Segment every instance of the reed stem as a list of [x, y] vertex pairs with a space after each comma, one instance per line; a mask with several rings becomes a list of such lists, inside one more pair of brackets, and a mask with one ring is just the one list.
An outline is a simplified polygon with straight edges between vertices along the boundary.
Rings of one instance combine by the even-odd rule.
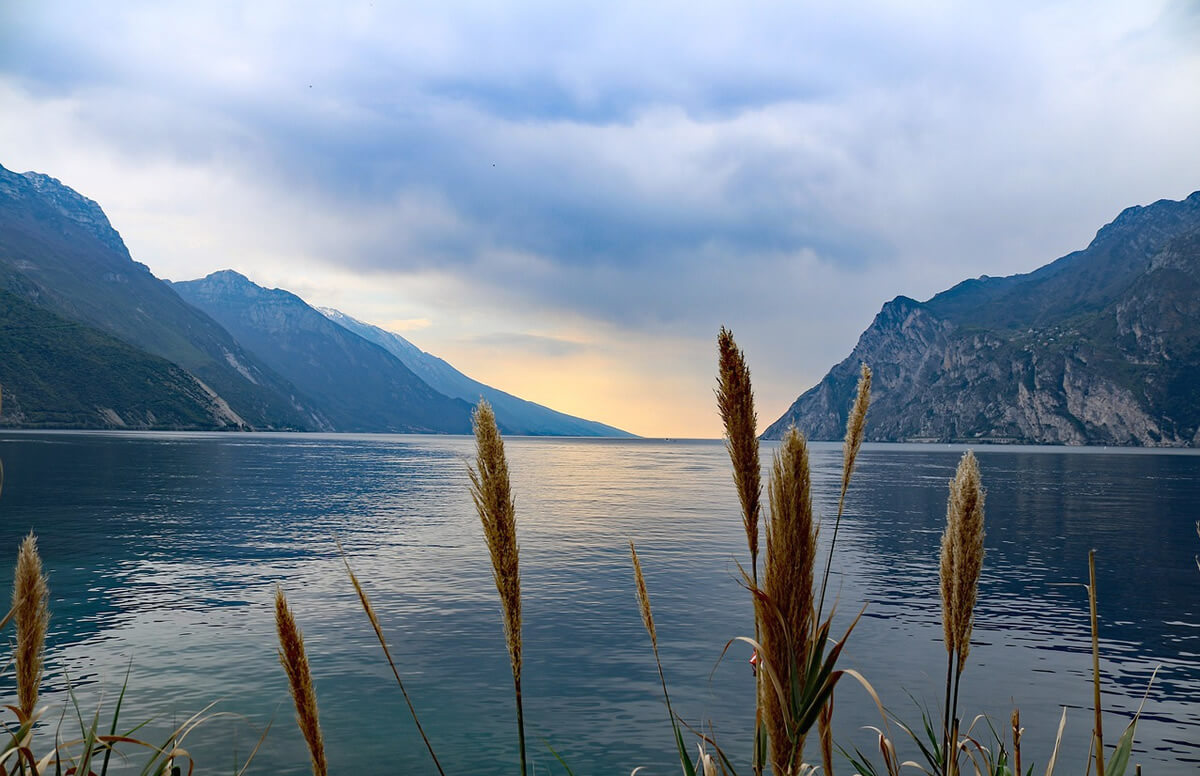
[[422, 726], [393, 659], [391, 655], [375, 611], [364, 589], [348, 563], [348, 559], [339, 541], [337, 545], [349, 576], [381, 646], [419, 733], [432, 759], [439, 774], [445, 776], [444, 771]]
[[962, 672], [961, 668], [955, 671], [954, 680], [953, 698], [950, 719], [950, 746], [947, 756], [948, 764], [948, 776], [958, 776], [957, 757], [957, 750], [959, 725], [958, 708], [959, 693], [961, 686], [961, 678]]
[[1021, 752], [1021, 743], [1022, 731], [1020, 725], [1020, 720], [1019, 709], [1014, 709], [1011, 720], [1012, 724], [1015, 776], [1023, 776]]
[[1094, 729], [1096, 769], [1097, 776], [1104, 776], [1104, 751], [1100, 686], [1097, 601], [1095, 567], [1095, 550], [1091, 549], [1089, 553], [1089, 584], [1088, 589], [1092, 638], [1093, 680], [1095, 723]]
[[521, 677], [519, 673], [514, 673], [514, 688], [520, 753], [521, 773], [524, 776], [527, 770], [525, 730], [523, 710], [523, 700], [521, 686]]
[[954, 652], [951, 648], [948, 652], [947, 668], [945, 686], [945, 700], [943, 714], [943, 735], [942, 739], [943, 745], [941, 769], [943, 776], [948, 775], [951, 729], [951, 703], [953, 679], [953, 669], [956, 661]]

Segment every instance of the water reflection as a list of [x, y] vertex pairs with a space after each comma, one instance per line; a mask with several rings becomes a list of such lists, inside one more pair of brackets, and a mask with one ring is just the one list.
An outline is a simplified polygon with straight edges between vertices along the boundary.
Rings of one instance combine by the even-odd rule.
[[[340, 537], [373, 599], [440, 755], [454, 773], [484, 773], [516, 758], [507, 659], [488, 562], [465, 485], [471, 439], [450, 437], [154, 434], [6, 434], [0, 440], [7, 477], [0, 512], [0, 547], [13, 547], [30, 527], [38, 532], [54, 598], [47, 679], [52, 699], [70, 681], [86, 704], [113, 697], [132, 658], [130, 718], [177, 719], [216, 699], [245, 718], [224, 720], [192, 743], [198, 755], [225, 768], [232, 739], [248, 752], [268, 718], [277, 720], [252, 773], [303, 774], [307, 766], [274, 654], [270, 599], [276, 583], [286, 588], [311, 651], [331, 759], [339, 771], [363, 771], [381, 759], [424, 772], [423, 750], [340, 566], [332, 537]], [[735, 561], [744, 559], [744, 539], [724, 451], [719, 443], [520, 439], [508, 443], [518, 507], [525, 598], [526, 701], [536, 762], [551, 764], [543, 737], [581, 773], [627, 772], [642, 764], [673, 773], [669, 729], [633, 594], [626, 539], [638, 541], [677, 709], [693, 722], [709, 721], [733, 755], [748, 757], [752, 690], [742, 650], [716, 664], [724, 643], [753, 629]], [[1062, 703], [1070, 707], [1071, 764], [1081, 763], [1089, 734], [1088, 634], [1084, 591], [1064, 584], [1085, 580], [1087, 549], [1097, 548], [1106, 695], [1112, 737], [1137, 705], [1154, 665], [1163, 664], [1139, 732], [1140, 758], [1159, 774], [1193, 773], [1200, 739], [1200, 576], [1192, 563], [1200, 456], [986, 448], [979, 453], [988, 495], [988, 552], [963, 703], [1004, 720], [1015, 700], [1029, 729], [1027, 758], [1044, 762]], [[936, 706], [943, 665], [936, 560], [948, 482], [961, 450], [947, 447], [866, 446], [849, 500], [833, 577], [842, 627], [868, 602], [847, 656], [895, 708], [911, 718], [906, 691]], [[842, 455], [836, 445], [815, 445], [814, 484], [822, 515], [833, 516]], [[878, 721], [864, 692], [847, 686], [838, 698], [838, 728], [853, 742], [857, 727]], [[4, 553], [0, 573], [10, 574], [12, 558]]]

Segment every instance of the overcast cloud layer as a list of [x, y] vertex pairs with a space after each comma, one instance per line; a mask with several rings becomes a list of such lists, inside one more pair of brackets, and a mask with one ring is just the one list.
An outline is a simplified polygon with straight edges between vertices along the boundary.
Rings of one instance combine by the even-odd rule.
[[712, 400], [713, 341], [720, 324], [733, 328], [754, 367], [764, 424], [847, 353], [882, 303], [899, 293], [923, 299], [965, 277], [1027, 271], [1082, 245], [1122, 208], [1200, 189], [1200, 14], [1195, 3], [894, 3], [848, 3], [834, 10], [789, 3], [498, 3], [426, 4], [167, 3], [78, 4], [11, 0], [0, 7], [0, 165], [49, 173], [101, 203], [137, 258], [161, 276], [184, 280], [227, 267], [384, 326], [395, 321], [414, 342], [503, 389], [645, 434], [717, 436]]

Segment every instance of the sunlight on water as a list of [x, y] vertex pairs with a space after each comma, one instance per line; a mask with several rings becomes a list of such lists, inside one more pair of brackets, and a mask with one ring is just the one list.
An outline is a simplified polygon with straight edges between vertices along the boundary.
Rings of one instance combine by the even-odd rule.
[[[493, 773], [516, 760], [511, 681], [490, 567], [467, 490], [468, 437], [9, 433], [0, 436], [6, 478], [0, 512], [0, 573], [10, 574], [18, 540], [30, 527], [37, 531], [50, 578], [53, 606], [45, 696], [60, 709], [69, 680], [85, 709], [111, 708], [130, 664], [130, 692], [123, 715], [131, 724], [152, 717], [155, 737], [215, 699], [230, 716], [208, 722], [186, 742], [206, 771], [229, 769], [254, 746], [267, 720], [275, 721], [250, 773], [303, 774], [309, 769], [275, 653], [271, 595], [282, 584], [306, 635], [333, 772], [368, 772], [374, 762], [427, 773], [429, 762], [336, 553], [339, 537], [377, 609], [409, 689], [448, 773]], [[626, 540], [638, 542], [674, 703], [690, 723], [708, 725], [731, 754], [746, 760], [753, 711], [747, 647], [727, 641], [753, 632], [748, 595], [737, 579], [747, 554], [725, 452], [718, 442], [515, 439], [507, 442], [517, 503], [525, 604], [525, 690], [531, 757], [546, 773], [557, 750], [579, 774], [677, 772], [668, 722], [634, 595]], [[990, 714], [1002, 730], [1015, 701], [1027, 729], [1024, 761], [1044, 764], [1063, 704], [1069, 708], [1064, 765], [1082, 765], [1090, 734], [1089, 634], [1085, 591], [1087, 550], [1097, 548], [1107, 737], [1113, 742], [1139, 703], [1154, 666], [1163, 666], [1148, 698], [1136, 758], [1157, 775], [1194, 774], [1200, 757], [1200, 576], [1196, 568], [1195, 504], [1200, 502], [1200, 455], [1048, 448], [983, 448], [979, 456], [988, 493], [987, 554], [963, 706]], [[902, 719], [920, 721], [909, 693], [936, 710], [945, 666], [937, 591], [937, 548], [944, 518], [946, 486], [962, 449], [939, 446], [867, 446], [861, 455], [831, 579], [841, 629], [867, 604], [843, 664], [860, 669]], [[847, 682], [838, 693], [838, 740], [867, 750], [874, 741], [859, 727], [880, 722], [865, 691]], [[833, 517], [842, 459], [839, 445], [814, 445], [814, 483], [821, 514]]]

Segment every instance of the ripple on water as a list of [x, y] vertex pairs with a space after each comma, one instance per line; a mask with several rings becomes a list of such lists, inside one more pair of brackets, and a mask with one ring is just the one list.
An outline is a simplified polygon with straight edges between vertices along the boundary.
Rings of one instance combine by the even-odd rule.
[[[46, 695], [61, 700], [68, 679], [85, 705], [113, 698], [132, 659], [128, 719], [177, 719], [215, 700], [240, 715], [192, 742], [196, 755], [224, 765], [231, 740], [246, 752], [267, 720], [277, 720], [258, 759], [275, 775], [307, 771], [275, 655], [271, 600], [276, 583], [286, 589], [310, 648], [332, 762], [351, 773], [383, 759], [420, 772], [428, 765], [333, 543], [338, 537], [370, 595], [424, 721], [454, 773], [491, 772], [478, 764], [514, 760], [511, 681], [489, 563], [466, 486], [471, 439], [364, 435], [141, 435], [0, 433], [6, 476], [0, 532], [11, 547], [31, 525], [38, 531], [54, 594]], [[637, 541], [657, 621], [661, 652], [677, 709], [693, 724], [708, 720], [733, 755], [745, 759], [752, 711], [747, 647], [730, 639], [754, 632], [737, 566], [746, 562], [745, 539], [721, 443], [515, 439], [507, 441], [519, 515], [524, 589], [525, 691], [531, 742], [546, 740], [581, 774], [674, 767], [655, 666], [634, 597], [627, 541]], [[1139, 726], [1138, 758], [1160, 776], [1193, 773], [1200, 758], [1200, 587], [1192, 511], [1200, 491], [1200, 456], [989, 447], [978, 451], [988, 495], [988, 548], [962, 705], [1005, 722], [1015, 702], [1027, 727], [1026, 758], [1044, 762], [1062, 707], [1068, 707], [1068, 740], [1086, 742], [1090, 722], [1090, 635], [1084, 590], [1087, 550], [1097, 548], [1106, 726], [1118, 731], [1138, 707], [1155, 666], [1161, 664]], [[848, 497], [830, 584], [839, 632], [867, 605], [845, 654], [903, 718], [916, 717], [907, 693], [936, 708], [945, 662], [937, 590], [937, 558], [947, 489], [960, 448], [867, 445]], [[817, 443], [812, 446], [814, 496], [828, 536], [840, 482], [841, 448]], [[857, 728], [879, 722], [866, 694], [849, 685], [839, 692], [837, 724], [850, 744], [873, 745]], [[552, 757], [536, 742], [534, 758], [547, 767]]]

